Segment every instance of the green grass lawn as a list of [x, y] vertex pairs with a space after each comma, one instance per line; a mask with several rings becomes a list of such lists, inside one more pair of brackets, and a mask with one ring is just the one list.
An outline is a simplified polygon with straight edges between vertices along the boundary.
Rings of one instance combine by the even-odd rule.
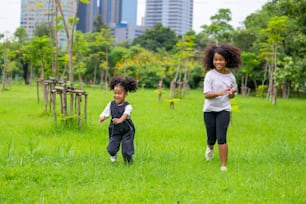
[[36, 95], [36, 87], [15, 86], [0, 94], [0, 203], [306, 203], [305, 192], [306, 180], [305, 167], [306, 99], [278, 99], [275, 106], [265, 99], [252, 97], [236, 97], [235, 102], [240, 110], [233, 113], [228, 135], [229, 153], [228, 172], [221, 172], [217, 150], [212, 161], [207, 162], [204, 157], [206, 138], [203, 117], [203, 95], [201, 90], [193, 90], [177, 103], [173, 110], [169, 108], [168, 91], [164, 91], [163, 100], [160, 104], [157, 99], [157, 93], [153, 90], [139, 90], [135, 93], [130, 93], [127, 99], [133, 106], [132, 118], [136, 127], [134, 164], [130, 166], [124, 165], [121, 154], [117, 163], [112, 163], [106, 150], [108, 139], [107, 129], [109, 121], [100, 124], [97, 119], [105, 106], [112, 98], [112, 92], [104, 92], [97, 88], [86, 88], [89, 94], [88, 115], [87, 125], [80, 131], [77, 126], [66, 127], [61, 121], [55, 127], [52, 113], [44, 113], [42, 100], [38, 105]]

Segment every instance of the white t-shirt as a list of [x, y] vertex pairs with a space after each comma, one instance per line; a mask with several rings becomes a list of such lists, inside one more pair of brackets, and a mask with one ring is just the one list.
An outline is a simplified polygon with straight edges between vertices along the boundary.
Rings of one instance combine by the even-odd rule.
[[[213, 92], [222, 90], [228, 88], [237, 88], [236, 80], [234, 75], [230, 72], [231, 73], [224, 74], [220, 73], [214, 69], [212, 69], [206, 73], [204, 80], [204, 85], [203, 90], [204, 94], [208, 92]], [[229, 94], [225, 94], [227, 95], [217, 97], [212, 99], [209, 99], [205, 98], [203, 111], [206, 112], [219, 112], [225, 110], [225, 111], [229, 111], [231, 110], [231, 106], [229, 96]]]
[[[109, 102], [106, 107], [105, 107], [103, 111], [100, 115], [100, 117], [103, 117], [108, 118], [110, 116], [111, 112], [110, 108], [111, 102]], [[130, 116], [132, 111], [132, 107], [129, 103], [125, 108], [125, 110], [123, 114], [128, 114], [126, 115]]]

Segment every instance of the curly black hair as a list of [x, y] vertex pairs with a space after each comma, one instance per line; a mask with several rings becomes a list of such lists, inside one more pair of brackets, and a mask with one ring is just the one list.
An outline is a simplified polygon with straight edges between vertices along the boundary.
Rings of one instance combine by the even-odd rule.
[[241, 53], [239, 48], [232, 45], [226, 44], [228, 43], [224, 43], [219, 46], [213, 45], [211, 45], [207, 46], [204, 52], [203, 64], [205, 68], [207, 71], [215, 68], [214, 64], [213, 63], [214, 54], [217, 53], [223, 56], [227, 62], [226, 65], [227, 68], [239, 68], [242, 62], [241, 59]]
[[111, 81], [110, 82], [109, 86], [112, 91], [116, 86], [122, 86], [126, 92], [136, 92], [137, 88], [138, 88], [137, 83], [138, 82], [134, 79], [129, 77], [122, 78], [120, 77], [113, 77]]

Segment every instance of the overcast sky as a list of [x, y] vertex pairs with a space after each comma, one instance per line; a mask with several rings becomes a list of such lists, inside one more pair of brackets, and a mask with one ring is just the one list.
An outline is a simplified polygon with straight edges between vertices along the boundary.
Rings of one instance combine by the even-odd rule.
[[[211, 23], [209, 19], [211, 16], [217, 13], [218, 9], [223, 8], [227, 8], [231, 10], [232, 16], [232, 21], [230, 22], [236, 29], [244, 19], [250, 14], [260, 9], [268, 0], [194, 0], [194, 10], [193, 25], [193, 29], [197, 32], [201, 31], [200, 27], [205, 24], [209, 24]], [[21, 0], [0, 0], [0, 33], [6, 33], [13, 34], [20, 25], [20, 14]], [[138, 24], [140, 24], [145, 12], [145, 0], [138, 0]]]

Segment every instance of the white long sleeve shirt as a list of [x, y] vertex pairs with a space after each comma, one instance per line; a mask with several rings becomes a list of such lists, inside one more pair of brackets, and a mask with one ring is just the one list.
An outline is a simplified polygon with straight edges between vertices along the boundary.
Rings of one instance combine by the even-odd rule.
[[[111, 102], [109, 102], [106, 107], [105, 107], [103, 111], [100, 115], [100, 119], [102, 117], [107, 118], [109, 117], [111, 113], [111, 109], [110, 108]], [[129, 117], [132, 111], [132, 107], [129, 103], [125, 108], [125, 110], [123, 114], [127, 114]]]

